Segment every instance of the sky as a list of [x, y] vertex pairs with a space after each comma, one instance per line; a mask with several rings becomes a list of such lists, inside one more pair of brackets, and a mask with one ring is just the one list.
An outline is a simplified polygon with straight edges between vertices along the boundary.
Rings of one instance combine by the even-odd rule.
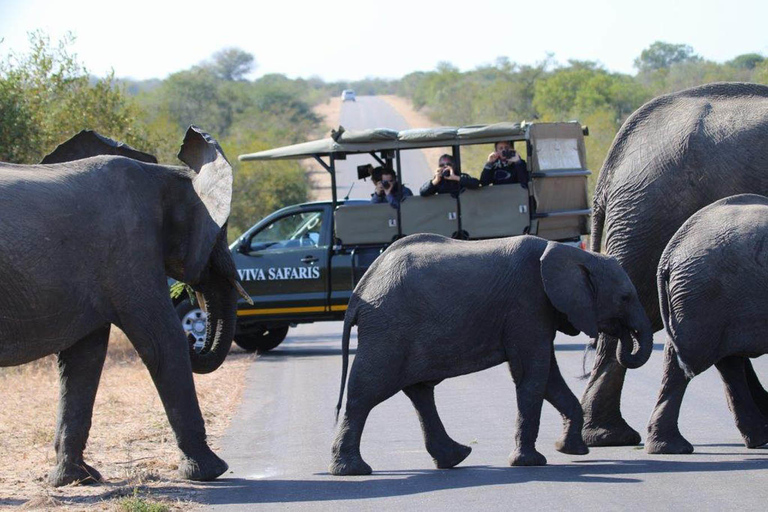
[[326, 81], [358, 80], [368, 77], [399, 78], [413, 71], [433, 71], [439, 62], [449, 62], [463, 71], [494, 63], [501, 56], [520, 64], [535, 64], [553, 53], [555, 61], [564, 64], [570, 59], [599, 61], [609, 71], [634, 74], [633, 60], [655, 41], [689, 45], [703, 58], [721, 63], [743, 53], [758, 53], [768, 57], [768, 1], [650, 0], [631, 2], [616, 0], [537, 0], [525, 3], [507, 0], [433, 1], [405, 0], [355, 1], [255, 0], [245, 1], [215, 0], [199, 1], [133, 0], [113, 3], [91, 0], [0, 0], [0, 60], [10, 53], [24, 54], [29, 50], [28, 33], [40, 29], [56, 42], [69, 31], [77, 38], [70, 49], [93, 75], [103, 76], [113, 69], [117, 77], [138, 79], [163, 78], [204, 61], [220, 49], [234, 46], [254, 55], [257, 66], [251, 78], [277, 72], [292, 78], [319, 77]]

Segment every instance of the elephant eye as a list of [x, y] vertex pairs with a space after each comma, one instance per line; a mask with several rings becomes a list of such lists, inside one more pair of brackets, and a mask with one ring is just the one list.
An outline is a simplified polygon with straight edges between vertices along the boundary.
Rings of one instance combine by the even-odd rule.
[[621, 297], [621, 301], [625, 303], [627, 303], [631, 301], [631, 295], [629, 294], [623, 294]]

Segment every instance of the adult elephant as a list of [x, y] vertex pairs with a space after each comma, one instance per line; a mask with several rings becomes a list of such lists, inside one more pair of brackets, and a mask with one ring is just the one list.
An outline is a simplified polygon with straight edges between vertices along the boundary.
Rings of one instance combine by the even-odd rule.
[[[47, 158], [49, 164], [29, 165], [0, 164], [0, 296], [0, 366], [19, 365], [52, 354], [58, 354], [61, 392], [55, 439], [57, 463], [49, 478], [52, 485], [99, 481], [102, 476], [83, 461], [96, 392], [107, 349], [110, 323], [124, 330], [150, 372], [183, 455], [179, 470], [183, 479], [210, 480], [223, 473], [228, 467], [206, 444], [204, 424], [195, 393], [192, 370], [203, 373], [215, 370], [224, 361], [231, 344], [236, 319], [237, 283], [234, 263], [225, 241], [232, 189], [232, 170], [216, 141], [195, 127], [189, 127], [178, 157], [189, 167], [157, 165], [151, 155], [141, 154], [91, 132], [82, 132]], [[212, 321], [201, 353], [191, 352], [168, 293], [166, 274], [191, 285], [204, 299]]]
[[[747, 192], [768, 194], [768, 87], [744, 83], [714, 83], [659, 97], [647, 103], [629, 117], [618, 133], [609, 151], [599, 177], [593, 203], [591, 251], [601, 252], [601, 239], [605, 236], [603, 251], [617, 259], [632, 280], [655, 331], [662, 329], [656, 282], [656, 269], [666, 244], [681, 225], [698, 210], [721, 198]], [[640, 435], [626, 423], [620, 412], [620, 398], [626, 371], [612, 353], [617, 339], [602, 335], [597, 341], [596, 359], [582, 401], [585, 417], [584, 438], [589, 446], [639, 445]]]

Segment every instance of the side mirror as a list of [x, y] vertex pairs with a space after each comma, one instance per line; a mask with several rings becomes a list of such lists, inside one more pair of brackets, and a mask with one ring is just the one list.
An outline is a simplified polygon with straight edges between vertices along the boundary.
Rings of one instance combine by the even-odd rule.
[[247, 238], [243, 238], [238, 244], [236, 249], [238, 253], [244, 254], [248, 254], [250, 251], [250, 242]]

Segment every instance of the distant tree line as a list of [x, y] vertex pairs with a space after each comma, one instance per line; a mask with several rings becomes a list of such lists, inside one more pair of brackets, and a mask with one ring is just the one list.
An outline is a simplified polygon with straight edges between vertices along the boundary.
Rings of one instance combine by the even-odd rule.
[[[30, 51], [22, 55], [11, 53], [0, 60], [0, 160], [19, 163], [36, 163], [57, 145], [82, 129], [91, 129], [156, 155], [161, 162], [174, 163], [181, 138], [188, 124], [198, 125], [218, 139], [235, 169], [235, 187], [229, 233], [232, 239], [260, 218], [279, 207], [307, 199], [307, 182], [302, 168], [294, 161], [239, 164], [237, 155], [325, 136], [311, 107], [338, 95], [342, 89], [353, 88], [359, 95], [396, 94], [410, 99], [417, 109], [422, 109], [437, 123], [454, 126], [505, 121], [556, 121], [577, 119], [591, 128], [587, 140], [589, 163], [595, 179], [612, 139], [625, 119], [644, 102], [661, 94], [713, 81], [746, 81], [768, 84], [768, 60], [757, 53], [744, 54], [722, 64], [702, 59], [688, 45], [654, 42], [635, 59], [636, 75], [609, 72], [597, 62], [572, 60], [558, 66], [551, 55], [534, 65], [519, 65], [504, 56], [493, 64], [462, 72], [449, 63], [441, 63], [432, 71], [411, 73], [395, 81], [370, 77], [360, 81], [327, 83], [318, 78], [290, 79], [280, 74], [267, 74], [254, 81], [246, 78], [256, 68], [255, 56], [236, 48], [221, 49], [204, 62], [165, 78], [142, 81], [120, 80], [111, 75], [94, 79], [69, 51], [74, 38], [70, 35], [54, 45], [43, 32], [30, 33]], [[462, 153], [465, 171], [478, 172], [489, 148], [474, 148]]]

